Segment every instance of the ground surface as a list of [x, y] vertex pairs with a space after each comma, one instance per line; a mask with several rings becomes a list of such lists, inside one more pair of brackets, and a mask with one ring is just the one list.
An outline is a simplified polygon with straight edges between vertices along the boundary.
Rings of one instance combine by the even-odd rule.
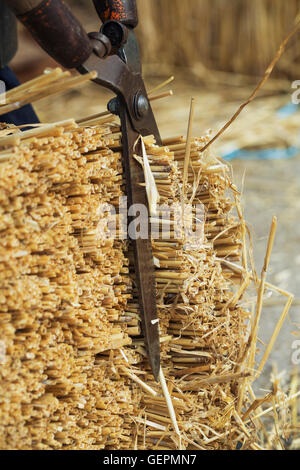
[[[253, 161], [234, 160], [232, 164], [235, 181], [240, 188], [245, 173], [243, 200], [246, 217], [253, 234], [255, 260], [258, 272], [261, 272], [266, 246], [268, 233], [273, 214], [277, 216], [279, 224], [268, 279], [271, 282], [295, 295], [294, 305], [271, 354], [271, 358], [259, 383], [259, 387], [264, 388], [268, 387], [272, 362], [276, 362], [280, 370], [290, 370], [292, 366], [293, 343], [297, 339], [292, 333], [298, 331], [300, 326], [300, 294], [299, 290], [300, 274], [300, 255], [299, 251], [300, 231], [300, 187], [299, 183], [300, 165], [300, 156], [288, 160], [268, 161]], [[194, 135], [202, 135], [209, 128], [216, 130], [231, 116], [236, 109], [249, 95], [251, 87], [235, 87], [222, 84], [211, 84], [209, 88], [204, 89], [202, 83], [193, 76], [193, 80], [186, 81], [182, 75], [171, 85], [175, 93], [173, 97], [154, 102], [153, 106], [163, 137], [186, 134], [190, 97], [196, 97], [196, 114], [194, 124]], [[299, 112], [287, 121], [280, 121], [274, 116], [277, 109], [290, 102], [288, 84], [283, 84], [286, 93], [273, 95], [272, 85], [265, 95], [250, 105], [228, 132], [224, 138], [219, 140], [212, 150], [221, 155], [234, 147], [245, 146], [249, 148], [272, 147], [285, 147], [295, 144], [295, 140], [299, 133], [300, 117]], [[102, 111], [110, 95], [92, 84], [66, 94], [56, 99], [47, 99], [39, 103], [36, 107], [42, 120], [47, 122], [72, 117], [78, 118]], [[275, 295], [266, 299], [262, 315], [260, 339], [267, 344], [283, 308], [283, 297]], [[163, 79], [154, 78], [149, 81], [149, 89]]]

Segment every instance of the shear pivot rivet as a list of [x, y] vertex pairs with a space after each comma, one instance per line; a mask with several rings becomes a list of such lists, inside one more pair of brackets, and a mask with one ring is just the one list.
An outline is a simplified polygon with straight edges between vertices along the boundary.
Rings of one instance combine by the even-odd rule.
[[143, 94], [139, 93], [137, 93], [135, 97], [135, 113], [137, 117], [137, 118], [141, 118], [145, 116], [149, 110], [149, 104], [148, 100]]

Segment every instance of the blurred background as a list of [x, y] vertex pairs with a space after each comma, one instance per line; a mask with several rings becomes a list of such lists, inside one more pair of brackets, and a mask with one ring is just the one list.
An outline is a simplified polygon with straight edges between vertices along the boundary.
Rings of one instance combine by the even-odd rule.
[[[226, 122], [251, 93], [289, 31], [293, 28], [300, 9], [300, 0], [138, 0], [140, 23], [137, 30], [143, 59], [146, 81], [150, 89], [173, 74], [176, 80], [170, 85], [174, 92], [174, 96], [155, 102], [153, 106], [163, 137], [186, 134], [190, 97], [196, 98], [196, 111], [193, 133], [199, 137], [209, 129], [215, 132]], [[246, 218], [252, 231], [255, 257], [258, 272], [262, 267], [272, 215], [278, 216], [279, 224], [268, 281], [295, 294], [295, 300], [288, 319], [272, 352], [271, 361], [259, 383], [262, 388], [267, 388], [272, 362], [277, 363], [280, 370], [291, 371], [298, 364], [293, 364], [292, 357], [300, 326], [300, 294], [299, 290], [300, 272], [300, 188], [299, 184], [300, 164], [300, 141], [299, 137], [300, 117], [298, 106], [292, 104], [293, 82], [300, 79], [300, 32], [291, 41], [270, 79], [255, 101], [251, 103], [223, 137], [210, 150], [228, 160], [232, 166], [235, 182], [242, 191]], [[87, 116], [105, 109], [109, 94], [92, 84], [57, 97], [43, 100], [35, 106], [41, 120], [48, 122], [71, 117], [78, 118]], [[55, 64], [20, 26], [19, 37], [19, 50], [12, 66], [22, 82], [43, 72], [44, 68]], [[282, 311], [284, 298], [274, 295], [265, 299], [260, 334], [262, 344], [267, 343]], [[88, 31], [98, 30], [99, 22], [91, 1], [67, 0]]]
[[[161, 73], [176, 67], [187, 68], [199, 74], [205, 69], [248, 75], [259, 75], [265, 70], [266, 64], [274, 55], [281, 40], [290, 28], [299, 12], [300, 0], [149, 0], [137, 0], [139, 12], [140, 23], [137, 29], [144, 63], [154, 68], [159, 68]], [[288, 50], [278, 66], [274, 75], [290, 79], [300, 67], [300, 53], [296, 37], [291, 43]], [[91, 0], [65, 0], [78, 15], [87, 29], [97, 30], [99, 22]], [[29, 38], [24, 33], [19, 46], [26, 46], [18, 56], [14, 66], [29, 69], [27, 59], [31, 55], [31, 61], [38, 68], [42, 61], [47, 61], [46, 56], [42, 57], [37, 48], [32, 45], [29, 55]]]

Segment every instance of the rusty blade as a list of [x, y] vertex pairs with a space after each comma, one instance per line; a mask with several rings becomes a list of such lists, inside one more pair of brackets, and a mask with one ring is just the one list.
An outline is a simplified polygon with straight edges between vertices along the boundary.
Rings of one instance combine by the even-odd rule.
[[[147, 217], [148, 235], [147, 239], [140, 238], [132, 241], [134, 252], [136, 282], [139, 298], [139, 303], [144, 337], [151, 369], [156, 380], [159, 381], [160, 361], [160, 350], [159, 331], [157, 317], [156, 292], [155, 271], [151, 241], [151, 234], [149, 217]], [[147, 208], [149, 215], [147, 196], [145, 188], [138, 184], [144, 182], [144, 172], [142, 167], [133, 156], [135, 154], [142, 155], [141, 150], [141, 145], [138, 140], [140, 134], [133, 129], [124, 103], [120, 108], [120, 112], [122, 135], [123, 158], [126, 181], [127, 194], [129, 207], [133, 204], [141, 204]], [[153, 116], [153, 125], [149, 123], [149, 134], [155, 134], [160, 140], [155, 121]]]

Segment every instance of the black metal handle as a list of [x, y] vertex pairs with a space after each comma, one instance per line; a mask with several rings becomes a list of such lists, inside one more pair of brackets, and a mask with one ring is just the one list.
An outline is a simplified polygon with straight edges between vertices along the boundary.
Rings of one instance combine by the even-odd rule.
[[111, 20], [118, 21], [123, 24], [129, 27], [135, 28], [138, 23], [138, 18], [136, 0], [93, 0], [96, 9], [99, 16], [103, 23]]

